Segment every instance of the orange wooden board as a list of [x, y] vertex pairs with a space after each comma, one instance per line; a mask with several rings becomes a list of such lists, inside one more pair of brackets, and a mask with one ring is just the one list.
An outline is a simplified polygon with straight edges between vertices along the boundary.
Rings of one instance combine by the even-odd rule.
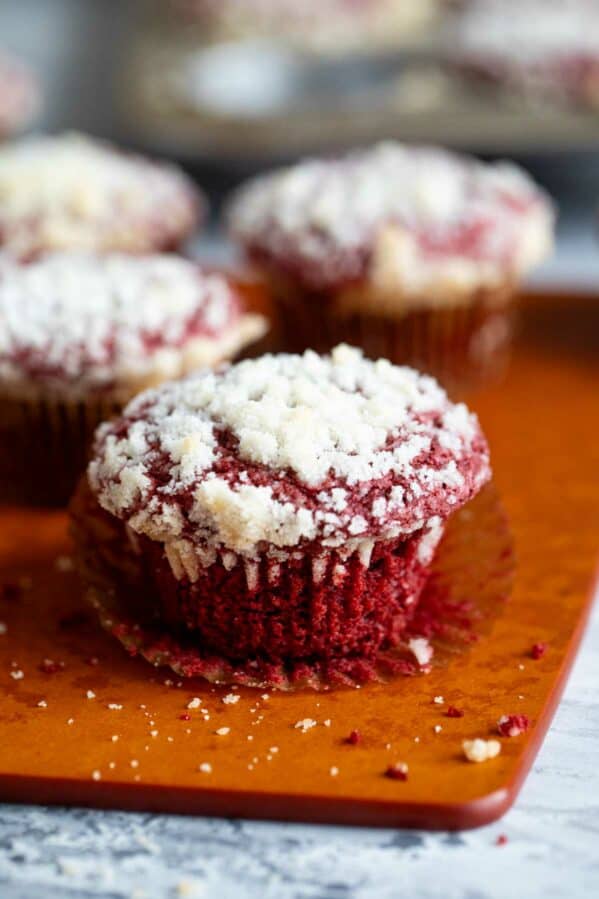
[[[230, 691], [194, 681], [177, 686], [177, 677], [126, 656], [118, 643], [100, 630], [93, 618], [59, 627], [60, 617], [85, 611], [75, 573], [56, 570], [55, 558], [70, 551], [63, 513], [5, 508], [0, 513], [0, 584], [31, 581], [20, 597], [0, 596], [0, 620], [7, 628], [0, 638], [0, 799], [334, 822], [450, 828], [477, 826], [500, 816], [513, 801], [547, 729], [578, 645], [590, 604], [599, 543], [599, 304], [590, 299], [546, 298], [526, 301], [522, 335], [506, 382], [468, 398], [479, 414], [491, 445], [496, 484], [508, 515], [517, 553], [516, 583], [512, 595], [480, 643], [427, 676], [398, 679], [389, 684], [323, 693], [269, 694], [239, 688], [239, 702], [225, 705], [221, 698]], [[503, 740], [499, 758], [477, 766], [464, 761], [460, 744], [465, 737], [490, 736], [503, 713], [526, 713], [533, 724], [527, 735]], [[398, 760], [410, 765], [406, 783], [384, 778], [385, 767]], [[65, 669], [50, 675], [38, 670], [44, 657], [65, 662]], [[544, 658], [534, 662], [528, 651], [539, 640], [550, 645]], [[357, 747], [343, 743], [351, 729], [359, 729], [364, 738]], [[464, 718], [447, 718], [444, 713], [448, 703], [464, 708]], [[305, 717], [319, 722], [303, 734], [293, 725]], [[192, 696], [201, 699], [200, 709], [185, 710]], [[204, 761], [212, 766], [210, 774], [197, 770]]]

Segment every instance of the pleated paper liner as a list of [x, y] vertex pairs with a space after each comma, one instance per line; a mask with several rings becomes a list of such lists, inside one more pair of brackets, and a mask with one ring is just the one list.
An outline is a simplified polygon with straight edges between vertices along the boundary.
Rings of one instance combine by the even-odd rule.
[[153, 613], [154, 603], [141, 574], [138, 561], [123, 539], [122, 523], [89, 513], [90, 491], [80, 490], [73, 505], [74, 535], [83, 576], [88, 585], [86, 596], [98, 613], [102, 626], [120, 641], [131, 655], [144, 657], [152, 666], [168, 666], [180, 677], [200, 677], [213, 683], [285, 690], [308, 688], [315, 690], [357, 686], [370, 682], [385, 682], [394, 677], [422, 675], [428, 668], [419, 666], [408, 646], [411, 637], [428, 637], [434, 649], [433, 666], [446, 666], [454, 655], [465, 651], [488, 632], [511, 590], [514, 571], [514, 560], [510, 530], [495, 488], [490, 484], [474, 501], [454, 515], [448, 525], [433, 565], [433, 570], [403, 643], [374, 657], [345, 657], [326, 662], [309, 660], [275, 664], [260, 658], [233, 661], [206, 651], [183, 636], [167, 632]]
[[5, 500], [43, 506], [65, 506], [70, 498], [84, 468], [95, 428], [118, 412], [121, 404], [108, 393], [79, 399], [6, 397], [0, 400], [0, 416], [2, 423], [2, 449], [0, 453], [0, 480]]
[[509, 361], [516, 320], [512, 285], [502, 285], [492, 289], [481, 289], [462, 305], [442, 306], [431, 305], [392, 314], [345, 311], [337, 311], [325, 294], [303, 294], [274, 279], [271, 284], [275, 306], [278, 311], [281, 350], [300, 353], [309, 348], [321, 353], [327, 352], [341, 342], [362, 348], [367, 356], [374, 359], [385, 358], [396, 364], [406, 364], [433, 375], [451, 392], [457, 393], [496, 382], [503, 377]]

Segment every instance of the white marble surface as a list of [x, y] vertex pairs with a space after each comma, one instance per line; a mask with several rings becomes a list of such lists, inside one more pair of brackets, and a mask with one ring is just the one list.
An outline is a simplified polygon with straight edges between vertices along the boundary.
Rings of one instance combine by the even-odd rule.
[[[496, 824], [477, 830], [453, 834], [260, 823], [168, 816], [0, 806], [0, 896], [4, 899], [88, 899], [148, 899], [184, 896], [231, 899], [395, 899], [585, 899], [599, 893], [599, 609], [598, 605], [563, 701], [533, 769], [515, 806]], [[507, 845], [496, 846], [497, 835], [508, 835]]]

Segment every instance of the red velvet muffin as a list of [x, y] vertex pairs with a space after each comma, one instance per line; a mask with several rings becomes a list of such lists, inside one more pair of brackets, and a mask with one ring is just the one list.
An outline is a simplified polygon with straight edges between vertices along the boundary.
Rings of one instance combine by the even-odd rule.
[[311, 346], [325, 351], [341, 339], [361, 346], [370, 357], [385, 356], [395, 362], [410, 362], [454, 385], [494, 373], [502, 360], [510, 332], [508, 305], [520, 278], [546, 255], [552, 243], [553, 211], [547, 198], [520, 169], [507, 163], [485, 164], [438, 149], [409, 147], [389, 142], [339, 159], [313, 160], [256, 179], [240, 189], [230, 208], [231, 231], [249, 257], [264, 273], [280, 309], [285, 347], [298, 350]]
[[507, 7], [504, 0], [473, 0], [460, 15], [449, 33], [447, 56], [453, 69], [465, 77], [471, 86], [484, 90], [492, 89], [503, 92], [506, 96], [536, 103], [548, 100], [562, 105], [599, 109], [599, 2], [595, 0], [524, 0]]
[[31, 137], [0, 147], [0, 248], [26, 260], [46, 251], [73, 250], [100, 252], [112, 251], [137, 253], [173, 250], [180, 246], [196, 228], [204, 210], [204, 200], [191, 181], [176, 167], [119, 151], [109, 144], [74, 133], [55, 136]]
[[266, 356], [184, 379], [141, 394], [125, 408], [122, 417], [99, 428], [88, 473], [88, 490], [75, 511], [77, 541], [88, 572], [90, 558], [105, 557], [114, 571], [137, 565], [144, 575], [146, 612], [152, 608], [165, 633], [181, 641], [181, 645], [213, 661], [213, 677], [235, 667], [262, 673], [257, 682], [279, 683], [283, 670], [291, 679], [315, 664], [329, 674], [373, 662], [379, 652], [398, 645], [417, 605], [447, 517], [476, 494], [490, 476], [488, 448], [475, 417], [461, 404], [453, 404], [433, 379], [387, 362], [366, 360], [359, 350], [339, 345], [329, 357], [315, 354]]
[[84, 469], [86, 448], [96, 426], [144, 388], [231, 357], [266, 330], [265, 320], [260, 316], [245, 314], [239, 293], [223, 276], [204, 274], [197, 265], [175, 256], [92, 255], [66, 253], [49, 255], [23, 266], [4, 260], [0, 265], [0, 416], [4, 448], [20, 473], [12, 478], [27, 488], [29, 500], [66, 502], [78, 475]]
[[0, 140], [20, 130], [29, 124], [39, 107], [39, 91], [37, 83], [34, 77], [27, 67], [17, 60], [0, 52]]

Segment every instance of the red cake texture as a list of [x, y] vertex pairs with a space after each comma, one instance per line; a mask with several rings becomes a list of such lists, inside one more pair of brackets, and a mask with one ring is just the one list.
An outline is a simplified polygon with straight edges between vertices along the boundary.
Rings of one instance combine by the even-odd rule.
[[205, 372], [142, 394], [127, 407], [122, 418], [100, 428], [88, 474], [91, 489], [103, 511], [125, 523], [122, 556], [133, 555], [146, 575], [149, 596], [167, 633], [237, 665], [255, 659], [274, 667], [373, 659], [379, 651], [397, 645], [416, 609], [446, 518], [477, 492], [489, 476], [488, 449], [475, 419], [462, 405], [453, 405], [433, 380], [383, 362], [372, 363], [348, 347], [338, 347], [330, 357], [267, 356], [213, 372]]
[[500, 735], [507, 737], [515, 737], [520, 735], [528, 730], [530, 723], [528, 716], [524, 714], [511, 714], [501, 716], [497, 723], [497, 729]]
[[390, 779], [397, 780], [404, 782], [408, 780], [408, 766], [404, 763], [396, 763], [388, 766], [385, 772], [385, 776]]

